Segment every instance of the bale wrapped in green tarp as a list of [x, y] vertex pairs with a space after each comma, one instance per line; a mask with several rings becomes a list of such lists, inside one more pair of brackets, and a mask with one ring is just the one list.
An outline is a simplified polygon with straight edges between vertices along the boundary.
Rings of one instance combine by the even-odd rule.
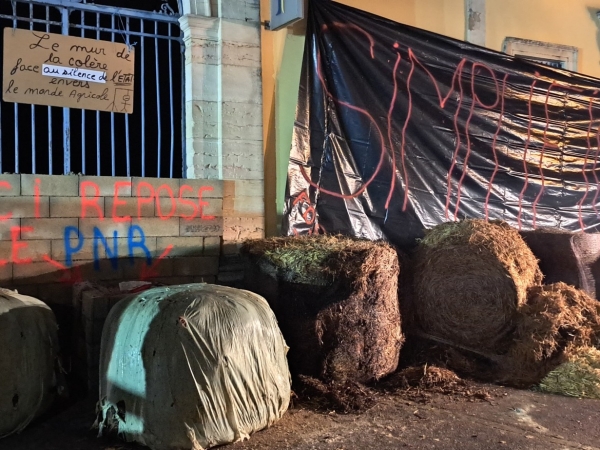
[[48, 306], [39, 300], [7, 289], [0, 289], [0, 340], [2, 347], [0, 354], [0, 438], [20, 432], [34, 419], [46, 411], [51, 404], [58, 387], [57, 360], [58, 350], [57, 323], [53, 313]]
[[290, 397], [290, 377], [286, 359], [287, 348], [273, 313], [264, 299], [250, 292], [227, 287], [204, 284], [191, 284], [178, 286], [154, 288], [126, 298], [113, 307], [105, 323], [102, 339], [100, 367], [100, 395], [98, 425], [101, 433], [115, 429], [128, 441], [135, 441], [156, 450], [171, 449], [203, 449], [248, 438], [251, 433], [270, 426], [280, 418], [287, 409]]
[[283, 333], [290, 346], [289, 362], [292, 374], [319, 378], [324, 381], [369, 383], [383, 377], [396, 370], [403, 338], [401, 328], [398, 295], [399, 262], [397, 251], [387, 243], [331, 235], [261, 239], [246, 241], [240, 251], [246, 259], [245, 287], [265, 296], [275, 311]]

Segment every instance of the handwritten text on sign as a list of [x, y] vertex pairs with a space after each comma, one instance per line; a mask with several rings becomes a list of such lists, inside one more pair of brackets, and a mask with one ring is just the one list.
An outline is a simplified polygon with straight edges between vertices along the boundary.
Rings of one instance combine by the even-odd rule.
[[3, 100], [9, 102], [55, 106], [126, 113], [133, 113], [134, 67], [134, 49], [123, 44], [20, 29], [4, 28], [3, 81]]

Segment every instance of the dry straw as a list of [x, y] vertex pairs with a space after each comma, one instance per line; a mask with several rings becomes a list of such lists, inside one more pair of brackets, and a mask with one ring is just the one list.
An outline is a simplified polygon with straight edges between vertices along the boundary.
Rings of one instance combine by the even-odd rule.
[[572, 355], [579, 354], [580, 349], [600, 344], [600, 303], [582, 291], [563, 283], [556, 283], [551, 285], [535, 287], [530, 290], [527, 302], [520, 309], [512, 346], [502, 359], [500, 382], [519, 387], [528, 387], [538, 383], [550, 372], [562, 363], [568, 361]]
[[541, 391], [582, 398], [593, 398], [600, 399], [600, 350], [592, 347], [583, 347], [576, 350], [569, 356], [565, 362], [546, 375], [539, 385]]
[[259, 270], [275, 273], [274, 282], [278, 284], [275, 312], [284, 336], [290, 347], [289, 358], [292, 375], [300, 374], [338, 382], [368, 382], [382, 378], [396, 369], [403, 338], [401, 331], [398, 293], [399, 261], [395, 249], [386, 243], [355, 239], [350, 237], [328, 235], [262, 239], [246, 241], [241, 250]]

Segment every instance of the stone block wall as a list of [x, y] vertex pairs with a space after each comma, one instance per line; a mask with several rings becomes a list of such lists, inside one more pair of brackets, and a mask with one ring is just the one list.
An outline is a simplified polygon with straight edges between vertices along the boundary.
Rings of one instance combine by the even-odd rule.
[[[13, 288], [51, 303], [70, 303], [70, 286], [82, 280], [99, 281], [114, 281], [151, 279], [162, 283], [175, 284], [203, 281], [226, 283], [240, 277], [227, 261], [236, 255], [238, 246], [244, 239], [264, 236], [264, 208], [261, 180], [232, 180], [170, 179], [111, 177], [24, 175], [0, 175], [0, 287]], [[225, 273], [219, 275], [220, 261]]]
[[14, 288], [47, 301], [60, 301], [52, 294], [81, 280], [115, 281], [153, 279], [168, 284], [216, 280], [224, 232], [223, 202], [224, 182], [215, 180], [193, 180], [78, 176], [0, 175], [0, 286]]

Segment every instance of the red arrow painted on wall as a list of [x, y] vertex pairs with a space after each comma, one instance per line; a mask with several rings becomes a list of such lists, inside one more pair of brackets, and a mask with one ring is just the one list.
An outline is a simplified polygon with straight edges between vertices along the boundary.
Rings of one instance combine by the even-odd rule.
[[73, 285], [83, 281], [83, 277], [81, 273], [81, 268], [78, 266], [76, 266], [69, 268], [64, 265], [63, 264], [52, 259], [48, 255], [44, 255], [43, 259], [58, 269], [64, 271], [60, 279], [60, 282], [69, 285]]
[[142, 266], [140, 273], [140, 281], [146, 281], [151, 278], [155, 278], [159, 276], [157, 269], [163, 259], [166, 258], [173, 248], [173, 245], [169, 245], [157, 259], [150, 266], [146, 265]]

